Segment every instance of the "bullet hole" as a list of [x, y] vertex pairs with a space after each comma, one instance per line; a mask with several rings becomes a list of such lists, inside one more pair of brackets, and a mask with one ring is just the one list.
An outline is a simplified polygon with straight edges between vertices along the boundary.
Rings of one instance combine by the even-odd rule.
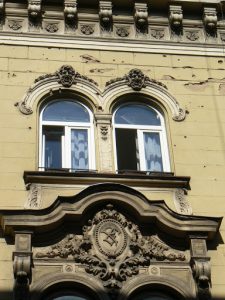
[[113, 62], [115, 62], [115, 59], [113, 59]]
[[174, 144], [174, 147], [176, 147], [176, 144]]
[[29, 126], [28, 129], [31, 130], [33, 128]]
[[218, 60], [218, 63], [221, 64], [223, 63], [223, 60]]
[[177, 60], [180, 61], [180, 59]]
[[203, 168], [206, 168], [206, 165], [204, 165]]
[[163, 57], [167, 57], [168, 56], [164, 54]]
[[195, 78], [197, 76], [194, 74], [192, 74], [192, 78]]
[[187, 137], [188, 136], [184, 136], [185, 140]]
[[185, 110], [186, 114], [189, 114], [190, 113], [189, 110]]
[[204, 108], [204, 105], [201, 105], [201, 108]]

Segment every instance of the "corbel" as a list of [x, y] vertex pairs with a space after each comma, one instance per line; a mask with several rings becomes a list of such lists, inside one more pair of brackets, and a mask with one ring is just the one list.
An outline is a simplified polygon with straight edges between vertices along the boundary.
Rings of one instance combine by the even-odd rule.
[[206, 32], [211, 35], [215, 35], [217, 30], [217, 23], [218, 19], [217, 16], [217, 12], [216, 8], [210, 7], [204, 7], [203, 16], [203, 21], [205, 28]]
[[65, 21], [66, 23], [71, 25], [75, 25], [77, 21], [77, 0], [64, 0], [64, 13]]
[[102, 28], [107, 30], [111, 30], [112, 26], [113, 19], [112, 16], [112, 2], [110, 1], [99, 1], [99, 14], [100, 24]]
[[206, 240], [204, 237], [191, 237], [191, 264], [193, 275], [194, 278], [196, 283], [198, 294], [198, 299], [201, 300], [210, 300], [211, 298], [211, 294], [210, 290], [211, 286], [211, 272], [210, 259], [207, 255], [207, 251]]
[[4, 17], [5, 13], [5, 0], [0, 0], [0, 23], [1, 23]]
[[15, 235], [15, 250], [13, 253], [13, 267], [15, 283], [14, 286], [14, 295], [16, 300], [28, 300], [29, 296], [29, 286], [31, 282], [31, 274], [32, 260], [31, 241], [31, 237], [32, 233], [30, 232], [16, 232]]
[[181, 34], [182, 32], [183, 14], [182, 6], [178, 5], [170, 5], [169, 8], [169, 20], [170, 26], [172, 30], [173, 31], [178, 34]]
[[134, 14], [135, 23], [138, 30], [146, 32], [148, 27], [148, 8], [146, 3], [135, 3]]
[[29, 20], [31, 24], [36, 25], [39, 23], [40, 23], [41, 15], [41, 4], [42, 0], [29, 0], [28, 5], [28, 14]]

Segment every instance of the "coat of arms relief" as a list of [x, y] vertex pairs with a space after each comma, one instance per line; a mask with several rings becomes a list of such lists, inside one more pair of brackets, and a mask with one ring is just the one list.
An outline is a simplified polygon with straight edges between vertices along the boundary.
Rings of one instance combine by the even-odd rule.
[[152, 261], [179, 261], [181, 262], [187, 259], [184, 253], [171, 248], [164, 243], [156, 235], [144, 236], [137, 225], [133, 222], [129, 221], [124, 215], [119, 212], [109, 203], [104, 209], [96, 213], [93, 219], [89, 220], [87, 225], [83, 227], [82, 235], [69, 234], [61, 241], [48, 247], [36, 249], [34, 259], [50, 258], [65, 260], [73, 260], [75, 264], [82, 266], [86, 272], [93, 275], [101, 280], [104, 287], [111, 289], [120, 289], [123, 283], [135, 275], [139, 274], [140, 269], [149, 267]]

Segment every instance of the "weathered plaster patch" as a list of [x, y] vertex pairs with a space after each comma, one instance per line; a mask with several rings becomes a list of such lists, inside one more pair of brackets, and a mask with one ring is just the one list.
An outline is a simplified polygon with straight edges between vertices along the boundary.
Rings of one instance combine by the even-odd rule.
[[173, 76], [169, 75], [164, 75], [162, 78], [162, 80], [175, 80], [175, 78]]
[[99, 60], [92, 56], [87, 54], [82, 55], [80, 56], [84, 61], [86, 63], [100, 63], [100, 60]]
[[95, 69], [90, 69], [90, 73], [96, 73], [94, 74], [98, 73], [102, 73], [101, 74], [108, 72], [113, 71], [115, 70], [111, 68], [101, 68], [103, 69], [93, 68]]

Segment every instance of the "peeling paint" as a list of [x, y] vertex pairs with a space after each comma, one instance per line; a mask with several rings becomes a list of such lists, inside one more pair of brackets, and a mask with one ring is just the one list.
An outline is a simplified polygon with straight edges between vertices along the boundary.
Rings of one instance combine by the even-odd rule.
[[86, 63], [100, 63], [100, 60], [99, 60], [92, 56], [87, 54], [82, 55], [80, 56], [84, 61]]
[[223, 83], [219, 85], [219, 91], [221, 94], [225, 94], [225, 83]]
[[114, 69], [110, 68], [105, 68], [101, 69], [95, 68], [94, 69], [90, 69], [89, 72], [92, 73], [96, 73], [94, 74], [98, 73], [102, 73], [100, 74], [107, 72], [114, 71]]
[[175, 78], [173, 76], [169, 75], [164, 75], [162, 78], [162, 80], [175, 80]]
[[192, 83], [194, 82], [185, 83], [184, 86], [188, 88], [197, 90], [201, 90], [207, 87], [209, 82], [208, 79], [207, 80], [199, 82], [196, 82]]

